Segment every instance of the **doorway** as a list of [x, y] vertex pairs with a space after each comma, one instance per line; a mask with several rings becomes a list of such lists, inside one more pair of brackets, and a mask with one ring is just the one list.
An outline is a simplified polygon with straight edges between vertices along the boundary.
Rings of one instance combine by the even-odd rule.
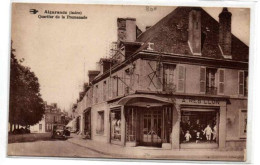
[[141, 140], [141, 144], [145, 146], [152, 146], [161, 147], [162, 143], [162, 137], [161, 139], [162, 131], [162, 110], [161, 110], [158, 108], [146, 108], [148, 109], [144, 109], [143, 114], [142, 126], [141, 130], [142, 130]]

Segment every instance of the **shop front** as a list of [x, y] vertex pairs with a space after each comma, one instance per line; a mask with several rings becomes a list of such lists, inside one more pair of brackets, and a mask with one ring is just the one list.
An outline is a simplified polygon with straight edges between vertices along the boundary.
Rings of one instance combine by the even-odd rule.
[[110, 109], [110, 143], [128, 146], [141, 146], [158, 147], [166, 149], [195, 148], [225, 148], [226, 122], [226, 99], [219, 100], [210, 98], [205, 99], [199, 98], [184, 98], [176, 97], [173, 101], [167, 97], [149, 96], [134, 96], [132, 97], [126, 97], [117, 102], [118, 107], [114, 107]]
[[226, 102], [227, 102], [226, 98], [198, 97], [184, 97], [176, 99], [176, 107], [178, 111], [180, 116], [178, 119], [179, 127], [179, 131], [177, 127], [175, 132], [179, 132], [179, 146], [176, 146], [176, 148], [186, 149], [187, 148], [193, 148], [200, 149], [198, 148], [208, 149], [221, 148], [225, 148], [226, 138], [226, 115], [227, 111]]
[[172, 129], [172, 103], [166, 100], [162, 100], [161, 98], [153, 97], [131, 97], [120, 100], [118, 104], [123, 105], [120, 107], [110, 109], [110, 139], [111, 143], [118, 144], [123, 144], [127, 146], [145, 146], [162, 147], [165, 143], [171, 144], [170, 136]]
[[204, 108], [191, 107], [187, 107], [189, 108], [182, 108], [181, 111], [180, 135], [180, 148], [218, 148], [218, 141], [219, 115], [219, 109], [218, 109], [214, 107], [210, 108], [209, 107], [202, 109]]

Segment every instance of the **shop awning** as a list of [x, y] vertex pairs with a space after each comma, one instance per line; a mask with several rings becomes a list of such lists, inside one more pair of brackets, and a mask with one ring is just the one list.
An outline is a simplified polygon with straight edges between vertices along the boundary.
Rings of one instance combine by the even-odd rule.
[[157, 96], [153, 95], [141, 94], [132, 94], [134, 95], [129, 95], [125, 97], [120, 99], [118, 102], [119, 105], [129, 105], [134, 106], [149, 107], [147, 106], [152, 107], [167, 105], [174, 103], [172, 101], [165, 97]]
[[73, 122], [75, 122], [74, 119], [70, 121], [69, 122], [66, 126], [67, 127], [68, 127], [72, 128], [73, 126]]

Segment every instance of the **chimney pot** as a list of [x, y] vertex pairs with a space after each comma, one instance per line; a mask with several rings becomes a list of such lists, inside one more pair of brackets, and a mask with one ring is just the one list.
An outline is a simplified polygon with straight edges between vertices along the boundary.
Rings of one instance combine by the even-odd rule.
[[118, 42], [123, 41], [130, 42], [134, 42], [136, 39], [136, 33], [137, 35], [136, 28], [136, 19], [134, 18], [119, 18], [117, 19], [118, 33]]
[[189, 22], [188, 41], [191, 51], [193, 54], [194, 55], [201, 55], [201, 12], [200, 8], [194, 8], [190, 11], [189, 16]]
[[222, 11], [219, 15], [219, 46], [221, 50], [223, 56], [229, 58], [231, 57], [231, 36], [232, 38], [231, 29], [231, 19], [232, 15], [225, 6]]

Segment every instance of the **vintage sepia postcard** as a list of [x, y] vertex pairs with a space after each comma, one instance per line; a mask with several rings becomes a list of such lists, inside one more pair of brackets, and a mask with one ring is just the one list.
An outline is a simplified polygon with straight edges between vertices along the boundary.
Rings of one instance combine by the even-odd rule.
[[8, 156], [70, 157], [79, 158], [123, 158], [132, 159], [197, 160], [247, 161], [248, 82], [250, 23], [250, 8], [226, 7], [114, 5], [67, 4], [12, 3], [11, 37], [9, 129], [8, 133]]

